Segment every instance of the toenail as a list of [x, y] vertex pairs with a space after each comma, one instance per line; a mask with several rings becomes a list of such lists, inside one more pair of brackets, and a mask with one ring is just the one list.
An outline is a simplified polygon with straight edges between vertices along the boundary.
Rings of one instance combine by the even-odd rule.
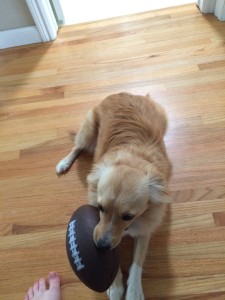
[[50, 272], [49, 274], [49, 278], [52, 279], [54, 279], [56, 277], [56, 273], [54, 272]]

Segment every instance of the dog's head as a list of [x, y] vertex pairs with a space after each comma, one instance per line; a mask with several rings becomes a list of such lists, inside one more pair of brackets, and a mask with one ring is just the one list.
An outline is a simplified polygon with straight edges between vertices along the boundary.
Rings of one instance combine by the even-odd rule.
[[124, 232], [131, 224], [147, 210], [151, 208], [151, 204], [155, 205], [169, 201], [167, 190], [163, 180], [153, 167], [149, 172], [140, 171], [126, 165], [114, 166], [106, 166], [102, 165], [95, 168], [88, 178], [88, 183], [96, 186], [97, 200], [96, 206], [98, 206], [100, 213], [100, 220], [95, 228], [93, 237], [97, 247], [106, 250], [114, 248], [120, 243]]

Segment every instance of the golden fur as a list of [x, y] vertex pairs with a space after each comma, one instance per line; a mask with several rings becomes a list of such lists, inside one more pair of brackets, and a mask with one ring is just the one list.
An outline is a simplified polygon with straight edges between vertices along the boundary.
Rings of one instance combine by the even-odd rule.
[[[88, 177], [88, 193], [89, 203], [100, 208], [100, 221], [94, 231], [94, 241], [99, 248], [114, 248], [119, 244], [124, 234], [128, 234], [135, 238], [137, 245], [134, 252], [134, 258], [128, 282], [127, 299], [132, 300], [144, 299], [141, 287], [137, 284], [146, 253], [150, 235], [159, 225], [165, 212], [166, 203], [169, 202], [168, 191], [168, 182], [171, 170], [171, 166], [166, 153], [163, 138], [168, 124], [164, 110], [147, 96], [138, 96], [125, 93], [121, 93], [108, 97], [88, 113], [87, 117], [75, 139], [75, 146], [67, 157], [58, 164], [57, 173], [67, 170], [81, 150], [88, 150], [94, 154], [94, 166]], [[108, 292], [110, 299], [120, 299], [121, 292], [115, 292], [119, 285], [121, 289], [121, 272], [119, 272], [113, 287], [113, 293]], [[132, 289], [134, 284], [136, 288], [134, 292]]]

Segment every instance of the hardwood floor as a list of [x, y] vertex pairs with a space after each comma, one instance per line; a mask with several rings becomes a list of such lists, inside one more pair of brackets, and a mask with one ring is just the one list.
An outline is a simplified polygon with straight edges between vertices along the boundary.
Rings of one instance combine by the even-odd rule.
[[[125, 91], [140, 94], [148, 93], [167, 110], [170, 124], [166, 139], [167, 148], [173, 164], [173, 175], [170, 185], [172, 200], [164, 224], [151, 240], [143, 276], [143, 284], [146, 300], [220, 300], [225, 299], [225, 95], [225, 24], [219, 21], [212, 15], [202, 15], [194, 4], [123, 17], [92, 23], [65, 27], [60, 30], [57, 40], [51, 43], [39, 44], [0, 51], [0, 104], [0, 191], [0, 300], [22, 300], [27, 290], [36, 280], [54, 270], [61, 274], [63, 299], [107, 299], [105, 295], [94, 293], [77, 280], [68, 263], [65, 248], [65, 233], [67, 223], [74, 209], [86, 202], [86, 177], [91, 167], [91, 157], [86, 154], [82, 155], [65, 176], [57, 177], [55, 167], [59, 160], [68, 153], [72, 145], [66, 131], [78, 129], [87, 111], [109, 94]], [[131, 258], [130, 248], [132, 244], [131, 240], [125, 240], [121, 248], [123, 270], [126, 276]]]

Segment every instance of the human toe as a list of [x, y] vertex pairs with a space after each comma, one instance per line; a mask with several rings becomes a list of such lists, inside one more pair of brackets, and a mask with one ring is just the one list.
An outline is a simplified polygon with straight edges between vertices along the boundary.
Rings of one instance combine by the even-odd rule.
[[24, 299], [25, 300], [29, 300], [29, 298], [27, 294]]
[[49, 282], [50, 288], [48, 289], [54, 289], [52, 288], [60, 290], [60, 279], [59, 275], [55, 272], [50, 272], [49, 275]]
[[46, 282], [45, 278], [41, 278], [39, 281], [39, 291], [41, 292], [45, 292], [46, 290]]
[[39, 287], [39, 282], [35, 282], [33, 286], [33, 290], [34, 296], [38, 293]]
[[32, 300], [34, 297], [33, 287], [30, 287], [28, 291], [28, 296], [29, 300]]

